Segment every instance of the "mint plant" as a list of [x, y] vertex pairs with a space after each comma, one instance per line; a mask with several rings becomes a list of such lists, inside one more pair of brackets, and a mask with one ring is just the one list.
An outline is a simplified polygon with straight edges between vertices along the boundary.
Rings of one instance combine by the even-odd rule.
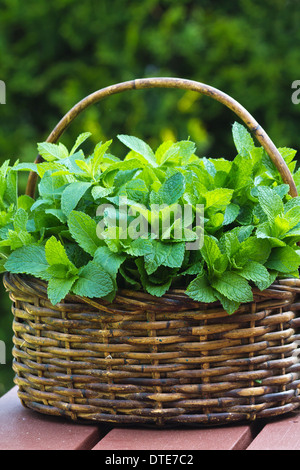
[[[0, 169], [0, 270], [37, 277], [47, 282], [49, 298], [53, 305], [62, 301], [69, 293], [90, 298], [103, 298], [111, 302], [120, 288], [141, 289], [154, 296], [162, 296], [171, 288], [184, 289], [188, 296], [198, 301], [208, 303], [219, 301], [229, 314], [235, 312], [241, 303], [253, 301], [253, 287], [263, 290], [268, 288], [276, 278], [297, 277], [300, 264], [300, 254], [297, 243], [300, 239], [300, 197], [291, 198], [288, 185], [284, 184], [278, 171], [263, 148], [256, 146], [250, 134], [242, 125], [235, 123], [233, 127], [233, 139], [238, 155], [231, 161], [221, 158], [215, 159], [196, 156], [196, 145], [189, 140], [177, 142], [163, 142], [155, 152], [138, 137], [119, 135], [119, 139], [128, 150], [124, 159], [118, 158], [110, 152], [112, 141], [97, 144], [91, 155], [86, 156], [80, 148], [91, 133], [81, 134], [70, 151], [62, 144], [40, 143], [37, 149], [45, 161], [37, 164], [4, 162]], [[18, 176], [20, 171], [35, 171], [39, 177], [36, 200], [26, 195], [18, 195]], [[296, 185], [300, 188], [300, 170], [296, 170], [295, 150], [280, 147], [280, 152], [292, 172]], [[203, 208], [203, 220], [202, 243], [197, 250], [187, 249], [188, 243], [198, 238], [197, 213], [200, 204]], [[184, 219], [175, 217], [174, 208], [187, 206], [191, 209], [190, 216], [193, 226]], [[124, 226], [124, 209], [120, 208], [125, 197], [128, 207], [128, 218]], [[155, 234], [147, 228], [150, 221], [158, 228]], [[165, 216], [169, 217], [170, 223], [167, 229], [162, 222]], [[109, 224], [109, 220], [116, 221], [115, 227]]]

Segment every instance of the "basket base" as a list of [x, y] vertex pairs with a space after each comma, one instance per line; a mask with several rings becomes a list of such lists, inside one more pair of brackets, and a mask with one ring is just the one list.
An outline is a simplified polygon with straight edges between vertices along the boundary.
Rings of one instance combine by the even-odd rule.
[[228, 316], [219, 303], [205, 304], [193, 301], [180, 291], [172, 291], [158, 299], [140, 292], [120, 291], [113, 304], [70, 296], [62, 303], [54, 306], [48, 301], [46, 283], [30, 278], [7, 274], [4, 281], [13, 301], [14, 357], [13, 368], [16, 373], [15, 382], [19, 389], [18, 395], [24, 406], [44, 414], [63, 417], [79, 423], [102, 423], [121, 426], [173, 427], [184, 426], [212, 426], [243, 422], [252, 422], [258, 419], [276, 417], [296, 410], [300, 404], [299, 390], [300, 386], [299, 336], [297, 332], [300, 321], [297, 315], [297, 290], [293, 279], [290, 288], [286, 279], [283, 287], [278, 284], [263, 292], [254, 291], [254, 302], [241, 306], [235, 314]]
[[236, 424], [247, 424], [266, 419], [274, 418], [294, 412], [299, 408], [300, 404], [299, 400], [281, 406], [270, 408], [255, 413], [240, 413], [228, 412], [209, 414], [197, 414], [176, 416], [165, 418], [140, 416], [132, 414], [122, 415], [117, 415], [101, 413], [89, 414], [83, 417], [78, 415], [67, 409], [63, 410], [33, 401], [24, 400], [24, 393], [19, 390], [18, 395], [23, 406], [36, 412], [46, 415], [60, 417], [74, 423], [83, 424], [105, 424], [113, 427], [118, 426], [134, 427], [136, 426], [148, 428], [177, 428], [188, 427], [192, 428], [203, 427], [213, 427]]

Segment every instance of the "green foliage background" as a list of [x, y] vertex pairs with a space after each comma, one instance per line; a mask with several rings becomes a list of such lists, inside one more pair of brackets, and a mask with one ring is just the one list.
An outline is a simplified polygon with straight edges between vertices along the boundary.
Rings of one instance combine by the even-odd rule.
[[[37, 0], [1, 0], [0, 31], [0, 79], [5, 81], [7, 89], [6, 105], [0, 106], [0, 162], [8, 158], [12, 160], [33, 161], [36, 155], [36, 143], [44, 140], [61, 117], [78, 101], [95, 90], [117, 82], [149, 76], [176, 76], [206, 82], [230, 94], [248, 109], [265, 129], [277, 145], [300, 149], [299, 123], [300, 117], [300, 105], [294, 105], [291, 100], [293, 80], [300, 79], [300, 4], [299, 0], [242, 0], [237, 2], [202, 0], [132, 0], [128, 2], [121, 0], [54, 0], [48, 2]], [[218, 103], [194, 93], [171, 90], [143, 90], [114, 96], [89, 109], [73, 123], [62, 140], [69, 147], [80, 132], [91, 131], [93, 135], [92, 144], [105, 139], [115, 138], [118, 133], [133, 134], [146, 140], [154, 146], [166, 138], [183, 139], [189, 137], [197, 144], [198, 154], [231, 158], [234, 150], [231, 138], [231, 126], [235, 119], [232, 113]], [[1, 286], [0, 340], [7, 342], [7, 366], [0, 365], [0, 395], [12, 386], [11, 357], [11, 326], [10, 301]], [[116, 141], [112, 149], [119, 151]], [[21, 184], [22, 191], [25, 184], [25, 179]]]

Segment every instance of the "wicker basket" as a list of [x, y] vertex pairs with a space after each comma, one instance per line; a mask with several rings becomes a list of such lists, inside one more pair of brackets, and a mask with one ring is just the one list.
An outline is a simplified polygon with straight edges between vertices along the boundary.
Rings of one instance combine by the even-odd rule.
[[[14, 368], [19, 397], [25, 406], [45, 414], [66, 417], [79, 422], [107, 422], [122, 425], [168, 426], [189, 425], [212, 425], [246, 421], [280, 415], [295, 410], [300, 402], [298, 394], [300, 370], [297, 328], [300, 323], [297, 313], [299, 307], [300, 280], [294, 279], [278, 281], [265, 291], [253, 290], [253, 302], [241, 305], [236, 313], [229, 316], [218, 302], [207, 304], [196, 302], [185, 295], [183, 290], [171, 290], [160, 299], [141, 292], [120, 290], [113, 303], [68, 295], [64, 301], [54, 307], [47, 298], [47, 284], [34, 278], [6, 273], [4, 283], [13, 303], [14, 328]], [[290, 195], [297, 196], [292, 176], [273, 143], [248, 112], [229, 96], [207, 85], [187, 80], [167, 78], [155, 78], [131, 81], [105, 88], [89, 96], [76, 105], [60, 122], [48, 138], [48, 142], [56, 142], [68, 125], [82, 110], [106, 96], [126, 90], [159, 87], [190, 89], [213, 97], [233, 110], [249, 127], [266, 150], [278, 168], [284, 181], [290, 185]], [[28, 181], [27, 194], [35, 196], [36, 175], [31, 173]]]

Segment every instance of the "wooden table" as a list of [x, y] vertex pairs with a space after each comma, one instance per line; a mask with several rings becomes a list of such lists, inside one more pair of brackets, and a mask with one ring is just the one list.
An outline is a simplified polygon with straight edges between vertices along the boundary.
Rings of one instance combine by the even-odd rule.
[[0, 399], [0, 450], [98, 450], [107, 451], [107, 455], [117, 455], [115, 451], [133, 451], [131, 455], [135, 455], [134, 451], [152, 451], [152, 459], [158, 458], [156, 451], [178, 451], [183, 459], [187, 458], [187, 451], [212, 450], [300, 450], [300, 414], [295, 413], [267, 422], [261, 422], [257, 420], [253, 425], [232, 425], [224, 427], [202, 428], [183, 428], [171, 430], [162, 430], [139, 428], [115, 428], [105, 425], [90, 425], [73, 423], [60, 418], [46, 416], [24, 408], [17, 397], [17, 389], [15, 387]]

